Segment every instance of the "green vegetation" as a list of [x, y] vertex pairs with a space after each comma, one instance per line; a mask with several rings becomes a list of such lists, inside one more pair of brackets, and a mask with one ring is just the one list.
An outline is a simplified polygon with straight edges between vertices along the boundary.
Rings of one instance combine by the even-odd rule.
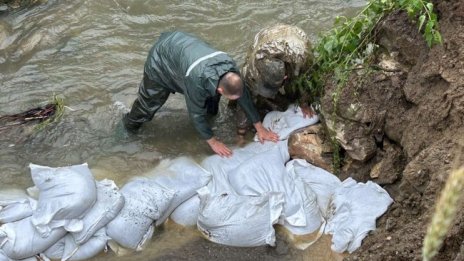
[[[410, 18], [417, 22], [419, 31], [423, 32], [423, 36], [429, 47], [442, 42], [441, 36], [438, 30], [438, 23], [436, 14], [433, 11], [433, 4], [425, 0], [370, 0], [366, 7], [356, 16], [352, 18], [342, 17], [337, 17], [334, 28], [322, 36], [315, 46], [314, 50], [316, 58], [311, 69], [294, 81], [293, 89], [298, 89], [309, 94], [309, 102], [317, 108], [324, 91], [324, 84], [330, 80], [336, 88], [332, 95], [333, 107], [333, 116], [331, 120], [334, 125], [336, 124], [335, 117], [338, 102], [342, 91], [348, 80], [349, 75], [354, 69], [363, 68], [377, 47], [374, 42], [376, 25], [387, 15], [396, 10], [403, 10], [407, 12]], [[332, 141], [334, 148], [334, 169], [339, 170], [340, 159], [338, 144], [335, 138], [335, 134], [331, 132]]]
[[[37, 126], [36, 124], [35, 129], [39, 131], [43, 129], [50, 124], [59, 120], [60, 120], [63, 115], [64, 111], [64, 103], [63, 99], [55, 95], [54, 94], [52, 100], [48, 105], [46, 105], [50, 107], [50, 111], [49, 115], [43, 116], [42, 116], [41, 121]], [[36, 119], [40, 119], [39, 117]]]
[[[297, 81], [295, 81], [296, 87], [304, 89], [310, 93], [312, 98], [311, 102], [317, 102], [317, 97], [321, 97], [323, 93], [323, 83], [329, 76], [333, 75], [337, 85], [343, 86], [347, 79], [347, 76], [353, 68], [365, 62], [373, 52], [376, 46], [374, 42], [375, 33], [374, 28], [383, 17], [396, 10], [405, 10], [412, 19], [416, 19], [418, 23], [418, 30], [422, 31], [425, 39], [429, 47], [442, 42], [441, 36], [438, 30], [438, 23], [436, 14], [433, 11], [433, 4], [425, 0], [371, 0], [363, 10], [356, 16], [352, 18], [342, 17], [337, 17], [335, 21], [335, 27], [321, 37], [314, 49], [316, 57], [313, 66], [308, 74], [304, 75]], [[334, 102], [336, 102], [338, 97], [334, 97]]]

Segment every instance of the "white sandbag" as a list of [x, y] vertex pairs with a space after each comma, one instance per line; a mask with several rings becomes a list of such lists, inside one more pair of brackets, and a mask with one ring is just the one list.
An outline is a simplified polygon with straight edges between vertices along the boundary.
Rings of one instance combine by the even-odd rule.
[[294, 177], [295, 181], [299, 179], [311, 189], [315, 194], [317, 198], [317, 203], [323, 216], [326, 218], [330, 217], [332, 213], [329, 210], [329, 205], [333, 197], [334, 193], [337, 188], [341, 186], [342, 182], [334, 175], [321, 168], [315, 166], [302, 159], [297, 159], [289, 162], [286, 165], [287, 172]]
[[172, 191], [173, 195], [168, 208], [162, 212], [162, 216], [156, 219], [156, 225], [160, 225], [164, 223], [169, 216], [176, 208], [195, 194], [197, 190], [206, 185], [211, 180], [211, 175], [204, 169], [194, 161], [192, 159], [185, 157], [180, 157], [173, 160], [164, 160], [153, 170], [147, 174], [152, 181], [160, 187], [168, 191]]
[[65, 238], [69, 235], [67, 234], [59, 240], [54, 244], [48, 248], [44, 251], [43, 250], [43, 255], [50, 259], [55, 260], [61, 260], [62, 256], [63, 257], [65, 242]]
[[[15, 259], [12, 259], [7, 256], [1, 249], [0, 252], [0, 261], [37, 261], [38, 259], [34, 256], [35, 257], [31, 257], [24, 259], [19, 260]], [[46, 258], [45, 258], [41, 257], [43, 261], [50, 261]]]
[[78, 219], [96, 202], [96, 187], [94, 179], [86, 163], [84, 164], [65, 167], [53, 168], [30, 164], [32, 178], [34, 183], [40, 191], [37, 209], [34, 213], [31, 220], [35, 227], [42, 236], [46, 236], [50, 233], [52, 229], [58, 226], [67, 226], [71, 222], [75, 228], [78, 223]]
[[1, 249], [0, 251], [0, 261], [10, 261], [12, 260], [8, 258], [8, 255], [7, 257]]
[[107, 235], [123, 247], [135, 250], [142, 250], [144, 244], [148, 238], [150, 229], [153, 230], [152, 225], [154, 221], [159, 219], [168, 208], [175, 192], [158, 186], [153, 180], [145, 178], [137, 178], [124, 185], [120, 191], [125, 199], [125, 203], [122, 209], [116, 217], [107, 226]]
[[24, 190], [18, 189], [7, 189], [5, 190], [1, 190], [0, 193], [0, 206], [3, 206], [8, 205], [14, 203], [22, 203], [27, 201], [28, 196], [25, 192]]
[[105, 179], [96, 183], [97, 187], [97, 199], [95, 203], [89, 211], [85, 213], [85, 215], [82, 219], [83, 225], [83, 229], [80, 231], [72, 234], [77, 244], [81, 245], [94, 235], [97, 231], [104, 227], [118, 215], [124, 205], [124, 198], [113, 181]]
[[314, 232], [322, 226], [320, 225], [324, 225], [324, 219], [320, 210], [317, 203], [317, 198], [315, 193], [307, 186], [303, 183], [295, 180], [295, 185], [297, 190], [301, 197], [303, 209], [305, 214], [306, 221], [306, 225], [302, 226], [295, 226], [289, 223], [287, 219], [285, 219], [283, 224], [285, 228], [289, 230], [292, 234], [297, 235], [305, 235]]
[[198, 228], [206, 238], [214, 242], [226, 245], [244, 247], [260, 246], [268, 244], [274, 247], [275, 243], [275, 231], [273, 226], [278, 220], [281, 213], [284, 202], [282, 193], [268, 193], [261, 196], [241, 196], [226, 194], [214, 196], [209, 194], [209, 190], [205, 187], [198, 191], [201, 200], [200, 209], [200, 213], [198, 219]]
[[[283, 112], [275, 111], [267, 113], [262, 123], [264, 127], [271, 130], [279, 135], [280, 140], [287, 140], [291, 133], [297, 130], [314, 124], [320, 120], [316, 114], [311, 117], [304, 117], [303, 113], [300, 107], [295, 105], [290, 105], [287, 110]], [[258, 138], [255, 134], [254, 140], [258, 142]]]
[[316, 198], [312, 191], [297, 187], [292, 177], [288, 175], [285, 167], [285, 163], [287, 159], [282, 157], [279, 146], [277, 146], [267, 151], [256, 155], [241, 163], [236, 169], [230, 171], [228, 179], [235, 192], [240, 195], [249, 196], [259, 196], [266, 193], [271, 192], [283, 193], [285, 201], [281, 223], [293, 233], [298, 235], [311, 233], [318, 229], [322, 222], [322, 219], [316, 204]]
[[198, 218], [199, 212], [200, 203], [200, 199], [198, 195], [194, 195], [193, 197], [184, 202], [175, 209], [170, 216], [171, 219], [176, 223], [183, 226], [192, 227], [196, 226]]
[[95, 233], [92, 237], [83, 244], [80, 245], [75, 242], [74, 238], [70, 235], [65, 237], [65, 246], [63, 255], [62, 260], [64, 261], [68, 260], [73, 261], [82, 260], [86, 260], [95, 256], [104, 250], [106, 246], [107, 242], [109, 238], [106, 234], [105, 228], [102, 228]]
[[212, 174], [212, 181], [207, 185], [212, 194], [221, 194], [223, 193], [236, 194], [229, 182], [228, 176], [231, 171], [235, 169], [244, 162], [250, 160], [253, 156], [261, 154], [266, 154], [267, 152], [272, 150], [279, 151], [282, 161], [288, 161], [289, 157], [287, 141], [281, 141], [276, 143], [272, 142], [266, 142], [262, 144], [258, 142], [251, 143], [242, 148], [234, 149], [231, 157], [225, 158], [215, 155], [205, 158], [201, 164], [204, 168]]
[[386, 191], [377, 184], [370, 181], [366, 183], [358, 183], [350, 177], [342, 183], [342, 186], [336, 189], [332, 203], [335, 210], [333, 216], [327, 223], [326, 233], [333, 235], [332, 240], [332, 250], [341, 253], [345, 251], [351, 253], [357, 249], [368, 232], [376, 228], [376, 219], [384, 213], [393, 201]]
[[72, 235], [68, 233], [66, 236], [61, 239], [51, 247], [45, 251], [44, 250], [44, 255], [48, 258], [56, 260], [60, 259], [64, 261], [68, 260], [72, 261], [79, 260], [85, 260], [91, 258], [95, 256], [105, 249], [108, 239], [104, 228], [98, 231], [85, 243], [81, 245], [77, 244], [74, 239]]
[[[130, 249], [122, 246], [115, 241], [110, 238], [107, 244], [110, 249], [118, 256], [125, 256], [131, 253], [133, 253], [133, 249]], [[154, 233], [155, 229], [155, 227], [153, 223], [149, 228], [147, 232], [142, 237], [142, 239], [139, 244], [137, 251], [143, 250], [143, 248], [147, 242], [151, 239]]]
[[31, 222], [32, 217], [28, 217], [19, 221], [5, 224], [0, 227], [0, 248], [9, 258], [16, 259], [22, 259], [31, 257], [42, 252], [54, 244], [66, 234], [66, 231], [63, 227], [52, 229], [47, 237], [43, 238], [36, 230]]
[[10, 202], [9, 204], [3, 205], [0, 211], [0, 223], [8, 223], [17, 221], [23, 219], [32, 215], [34, 210], [37, 208], [37, 201], [32, 198], [28, 197], [25, 199], [21, 199], [17, 202]]
[[10, 259], [0, 248], [0, 261], [12, 261], [12, 259]]

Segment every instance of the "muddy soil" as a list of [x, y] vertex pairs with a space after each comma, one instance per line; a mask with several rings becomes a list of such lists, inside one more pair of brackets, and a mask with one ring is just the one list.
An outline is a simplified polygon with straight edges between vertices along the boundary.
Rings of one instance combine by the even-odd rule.
[[[385, 18], [378, 26], [377, 43], [380, 47], [375, 59], [372, 63], [377, 69], [353, 73], [349, 84], [345, 88], [335, 114], [337, 124], [343, 129], [347, 150], [343, 151], [345, 157], [341, 175], [342, 180], [350, 176], [360, 181], [372, 180], [383, 186], [390, 194], [395, 201], [384, 216], [377, 221], [377, 229], [364, 240], [361, 248], [345, 259], [348, 260], [421, 260], [422, 242], [434, 208], [434, 204], [451, 169], [464, 164], [463, 150], [464, 144], [464, 1], [436, 1], [435, 5], [439, 15], [440, 30], [443, 37], [443, 44], [428, 48], [421, 34], [417, 30], [417, 24], [413, 23], [404, 12], [396, 12]], [[463, 203], [440, 251], [434, 260], [464, 260], [464, 214]], [[326, 118], [333, 114], [334, 108], [331, 98], [334, 88], [329, 81], [322, 105]]]

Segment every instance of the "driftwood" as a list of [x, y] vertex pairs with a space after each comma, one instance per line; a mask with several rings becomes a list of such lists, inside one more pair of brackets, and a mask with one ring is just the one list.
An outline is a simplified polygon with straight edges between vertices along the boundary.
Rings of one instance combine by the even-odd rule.
[[6, 130], [15, 126], [22, 125], [31, 122], [41, 123], [55, 115], [57, 111], [58, 104], [54, 103], [50, 103], [42, 107], [35, 108], [16, 114], [1, 116], [0, 119], [0, 131]]

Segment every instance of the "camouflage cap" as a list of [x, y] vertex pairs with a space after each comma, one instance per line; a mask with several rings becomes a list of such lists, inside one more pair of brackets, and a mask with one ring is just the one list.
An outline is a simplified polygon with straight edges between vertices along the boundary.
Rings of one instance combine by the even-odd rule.
[[256, 88], [256, 92], [262, 96], [268, 98], [273, 98], [277, 93], [282, 85], [285, 75], [286, 77], [285, 65], [284, 61], [271, 57], [267, 57], [257, 60], [255, 63], [256, 68], [259, 72], [260, 78], [257, 84]]

